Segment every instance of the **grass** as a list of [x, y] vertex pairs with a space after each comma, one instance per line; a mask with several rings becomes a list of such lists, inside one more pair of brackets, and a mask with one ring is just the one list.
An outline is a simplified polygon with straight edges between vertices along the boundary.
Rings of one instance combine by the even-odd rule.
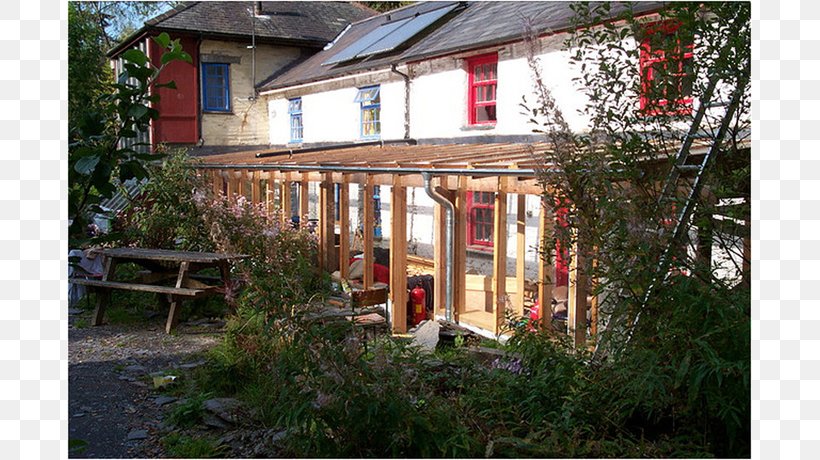
[[178, 433], [171, 433], [162, 439], [162, 442], [168, 455], [173, 458], [213, 458], [222, 456], [225, 452], [226, 448], [218, 445], [218, 441], [212, 438], [205, 436], [196, 437]]
[[178, 427], [185, 428], [194, 426], [202, 422], [205, 411], [202, 403], [212, 397], [212, 393], [196, 393], [190, 395], [185, 401], [176, 405], [170, 413], [168, 417], [169, 422]]

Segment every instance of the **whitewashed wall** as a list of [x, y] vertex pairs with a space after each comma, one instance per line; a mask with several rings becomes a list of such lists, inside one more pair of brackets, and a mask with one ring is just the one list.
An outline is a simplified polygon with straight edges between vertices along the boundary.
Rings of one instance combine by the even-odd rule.
[[[351, 142], [360, 139], [361, 109], [359, 103], [354, 102], [358, 90], [357, 85], [306, 94], [291, 94], [289, 98], [302, 97], [303, 125], [303, 143], [328, 142]], [[404, 83], [400, 80], [373, 83], [380, 85], [381, 111], [381, 127], [383, 139], [398, 139], [404, 137]], [[282, 97], [268, 98], [269, 135], [271, 144], [282, 145], [290, 143], [290, 117], [288, 111], [288, 98]]]
[[[475, 51], [456, 57], [449, 56], [413, 64], [403, 70], [411, 75], [410, 116], [410, 137], [417, 139], [434, 138], [456, 138], [468, 136], [530, 135], [533, 127], [528, 116], [522, 115], [520, 106], [522, 94], [534, 101], [532, 79], [523, 44], [513, 44]], [[353, 100], [359, 87], [375, 84], [381, 84], [382, 139], [401, 139], [404, 135], [405, 107], [404, 81], [390, 71], [376, 75], [358, 76], [280, 91], [267, 95], [270, 142], [276, 146], [289, 143], [289, 117], [287, 111], [287, 98], [302, 97], [303, 105], [304, 143], [319, 142], [351, 142], [359, 139], [360, 107]], [[573, 129], [582, 130], [586, 123], [577, 112], [585, 103], [585, 97], [574, 85], [572, 80], [578, 72], [570, 66], [568, 53], [561, 50], [563, 36], [546, 38], [541, 41], [542, 52], [538, 55], [547, 85], [553, 93]], [[468, 126], [467, 116], [468, 92], [467, 58], [492, 52], [498, 52], [497, 124], [493, 126]]]

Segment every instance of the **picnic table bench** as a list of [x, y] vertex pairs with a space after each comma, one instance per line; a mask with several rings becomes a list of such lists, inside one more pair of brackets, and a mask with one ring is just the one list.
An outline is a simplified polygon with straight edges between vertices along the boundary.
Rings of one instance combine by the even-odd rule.
[[[132, 248], [104, 248], [91, 251], [103, 257], [103, 273], [99, 279], [87, 277], [70, 279], [71, 283], [91, 287], [97, 291], [97, 303], [93, 318], [93, 326], [102, 324], [104, 313], [110, 301], [111, 289], [156, 293], [169, 304], [169, 313], [166, 325], [166, 332], [170, 333], [177, 325], [183, 299], [191, 299], [223, 292], [230, 286], [230, 263], [249, 257], [241, 254], [213, 253], [155, 249]], [[146, 269], [138, 273], [140, 279], [133, 281], [114, 279], [116, 266], [122, 263], [134, 263]], [[196, 273], [207, 268], [218, 268], [220, 277], [201, 276]], [[174, 286], [157, 284], [168, 280], [174, 280]], [[203, 281], [218, 281], [218, 284], [208, 284]]]

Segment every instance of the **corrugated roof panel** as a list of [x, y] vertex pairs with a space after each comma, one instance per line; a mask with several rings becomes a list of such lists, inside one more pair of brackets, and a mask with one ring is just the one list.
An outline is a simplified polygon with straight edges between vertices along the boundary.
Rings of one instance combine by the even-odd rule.
[[392, 51], [455, 9], [459, 4], [453, 4], [416, 16], [410, 21], [367, 48], [358, 53], [356, 57], [362, 57]]

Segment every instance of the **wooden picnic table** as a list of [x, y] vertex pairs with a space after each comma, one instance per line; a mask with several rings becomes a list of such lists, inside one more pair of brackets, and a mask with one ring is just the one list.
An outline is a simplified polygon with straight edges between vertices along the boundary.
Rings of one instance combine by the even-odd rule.
[[[215, 253], [139, 248], [99, 248], [91, 251], [103, 257], [103, 272], [100, 279], [86, 278], [72, 279], [71, 282], [92, 287], [98, 292], [96, 309], [94, 313], [93, 322], [94, 326], [102, 324], [104, 313], [110, 301], [111, 289], [118, 289], [156, 293], [164, 303], [170, 303], [166, 329], [168, 333], [177, 325], [183, 299], [191, 299], [223, 292], [230, 286], [230, 264], [234, 261], [250, 257], [242, 254]], [[116, 266], [122, 263], [134, 263], [145, 269], [139, 272], [139, 279], [134, 281], [115, 279]], [[209, 268], [217, 268], [220, 273], [219, 277], [198, 276], [198, 272]], [[173, 279], [173, 286], [160, 284]]]

